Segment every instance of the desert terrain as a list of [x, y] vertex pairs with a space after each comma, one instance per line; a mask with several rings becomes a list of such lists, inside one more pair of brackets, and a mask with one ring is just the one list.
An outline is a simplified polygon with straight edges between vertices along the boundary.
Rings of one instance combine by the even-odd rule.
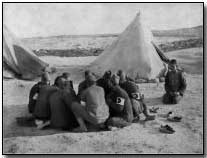
[[[38, 130], [34, 125], [22, 126], [18, 125], [16, 121], [16, 117], [22, 117], [29, 116], [27, 107], [30, 89], [39, 79], [32, 81], [26, 81], [15, 79], [3, 81], [3, 152], [6, 154], [30, 154], [34, 153], [39, 154], [51, 154], [55, 153], [64, 154], [84, 153], [125, 154], [129, 153], [138, 154], [199, 154], [203, 153], [203, 47], [192, 48], [180, 49], [165, 52], [165, 55], [170, 58], [176, 58], [180, 66], [185, 69], [188, 86], [183, 100], [178, 105], [164, 105], [161, 100], [164, 93], [164, 87], [162, 82], [158, 85], [154, 83], [144, 83], [139, 85], [141, 90], [145, 95], [146, 103], [150, 109], [152, 106], [160, 108], [154, 121], [143, 122], [144, 116], [141, 116], [141, 121], [130, 126], [120, 129], [116, 129], [112, 131], [92, 131], [85, 133], [75, 133], [68, 131], [63, 131], [47, 128], [43, 130]], [[85, 67], [98, 57], [96, 56], [74, 56], [70, 57], [66, 56], [46, 55], [39, 55], [42, 60], [48, 63], [53, 67], [56, 67], [56, 73], [51, 74], [52, 82], [57, 75], [66, 71], [71, 73], [71, 77], [75, 84], [75, 90], [77, 91], [78, 83], [83, 80], [83, 74]], [[32, 50], [47, 49], [71, 49], [67, 45], [74, 45], [75, 50], [77, 46], [84, 49], [88, 49], [88, 40], [84, 38], [78, 41], [74, 39], [70, 40], [74, 43], [66, 44], [62, 38], [58, 43], [51, 40], [49, 44], [45, 38], [42, 42], [36, 43], [33, 38], [25, 42]], [[110, 43], [107, 43], [109, 37], [96, 38], [92, 39], [91, 45], [95, 48], [105, 49]], [[173, 111], [182, 116], [182, 121], [176, 123], [168, 121], [162, 116], [170, 111]], [[171, 126], [177, 131], [173, 134], [164, 134], [159, 132], [159, 127], [166, 124]], [[116, 37], [110, 37], [112, 42]], [[171, 40], [161, 43], [166, 43]]]

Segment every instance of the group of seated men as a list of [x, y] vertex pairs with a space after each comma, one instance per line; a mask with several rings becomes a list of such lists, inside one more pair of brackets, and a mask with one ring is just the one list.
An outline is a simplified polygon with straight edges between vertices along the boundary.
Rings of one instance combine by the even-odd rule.
[[[156, 119], [154, 115], [149, 115], [147, 107], [144, 99], [144, 95], [141, 94], [138, 86], [134, 81], [129, 79], [123, 71], [121, 70], [114, 74], [109, 70], [97, 81], [94, 73], [90, 71], [85, 71], [85, 80], [79, 84], [77, 96], [73, 87], [73, 83], [70, 79], [70, 73], [64, 73], [56, 78], [53, 85], [50, 85], [50, 81], [48, 73], [43, 74], [41, 82], [39, 82], [32, 87], [29, 98], [29, 112], [33, 114], [36, 124], [39, 129], [49, 125], [54, 128], [60, 128], [66, 130], [72, 130], [76, 132], [84, 132], [88, 131], [88, 127], [91, 126], [98, 128], [106, 128], [110, 126], [123, 127], [129, 125], [133, 122], [139, 121], [141, 112], [143, 113], [146, 121], [152, 120]], [[164, 103], [177, 103], [182, 97], [186, 88], [186, 82], [183, 73], [176, 69], [176, 61], [172, 61], [171, 64], [172, 69], [167, 72], [165, 81], [165, 87], [166, 93], [163, 98]]]

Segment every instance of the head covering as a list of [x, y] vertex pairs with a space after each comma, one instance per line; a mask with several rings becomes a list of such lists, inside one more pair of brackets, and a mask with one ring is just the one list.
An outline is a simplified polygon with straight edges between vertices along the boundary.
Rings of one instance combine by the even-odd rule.
[[64, 88], [66, 84], [65, 85], [66, 79], [64, 77], [60, 76], [56, 77], [56, 78], [54, 82], [54, 85], [60, 88]]
[[84, 74], [85, 74], [85, 78], [86, 77], [90, 74], [91, 74], [91, 71], [90, 70], [86, 70]]
[[103, 76], [103, 78], [108, 78], [106, 79], [111, 78], [111, 74], [112, 74], [111, 70], [109, 70], [105, 72]]
[[171, 61], [170, 59], [170, 64], [173, 65], [177, 65], [177, 63], [176, 59], [172, 59]]
[[119, 76], [124, 72], [122, 70], [118, 70], [117, 73], [118, 77]]
[[71, 76], [71, 74], [67, 72], [64, 72], [62, 75], [62, 77], [67, 79], [67, 78]]

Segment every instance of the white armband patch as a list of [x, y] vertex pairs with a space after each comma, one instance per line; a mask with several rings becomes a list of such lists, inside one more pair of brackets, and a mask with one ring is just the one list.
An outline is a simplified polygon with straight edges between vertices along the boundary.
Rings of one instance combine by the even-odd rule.
[[118, 104], [124, 106], [125, 100], [124, 98], [118, 97], [116, 99], [116, 104]]
[[38, 93], [35, 93], [34, 97], [33, 95], [33, 100], [37, 100], [38, 96]]
[[87, 103], [81, 100], [81, 105], [85, 106], [86, 104]]

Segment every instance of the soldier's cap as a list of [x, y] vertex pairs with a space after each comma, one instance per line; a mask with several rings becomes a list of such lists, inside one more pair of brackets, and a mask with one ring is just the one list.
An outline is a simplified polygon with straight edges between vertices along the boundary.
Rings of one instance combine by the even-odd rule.
[[91, 71], [90, 70], [86, 70], [84, 74], [85, 74], [85, 77], [89, 75], [90, 73], [91, 75]]
[[117, 75], [119, 76], [123, 73], [123, 69], [122, 71], [121, 69], [117, 71]]
[[176, 59], [172, 59], [171, 61], [170, 59], [170, 64], [173, 65], [177, 65], [177, 63]]
[[104, 77], [111, 77], [112, 72], [110, 71], [112, 70], [109, 70], [104, 73]]
[[72, 75], [70, 73], [66, 72], [65, 72], [61, 75], [64, 77], [70, 77]]

